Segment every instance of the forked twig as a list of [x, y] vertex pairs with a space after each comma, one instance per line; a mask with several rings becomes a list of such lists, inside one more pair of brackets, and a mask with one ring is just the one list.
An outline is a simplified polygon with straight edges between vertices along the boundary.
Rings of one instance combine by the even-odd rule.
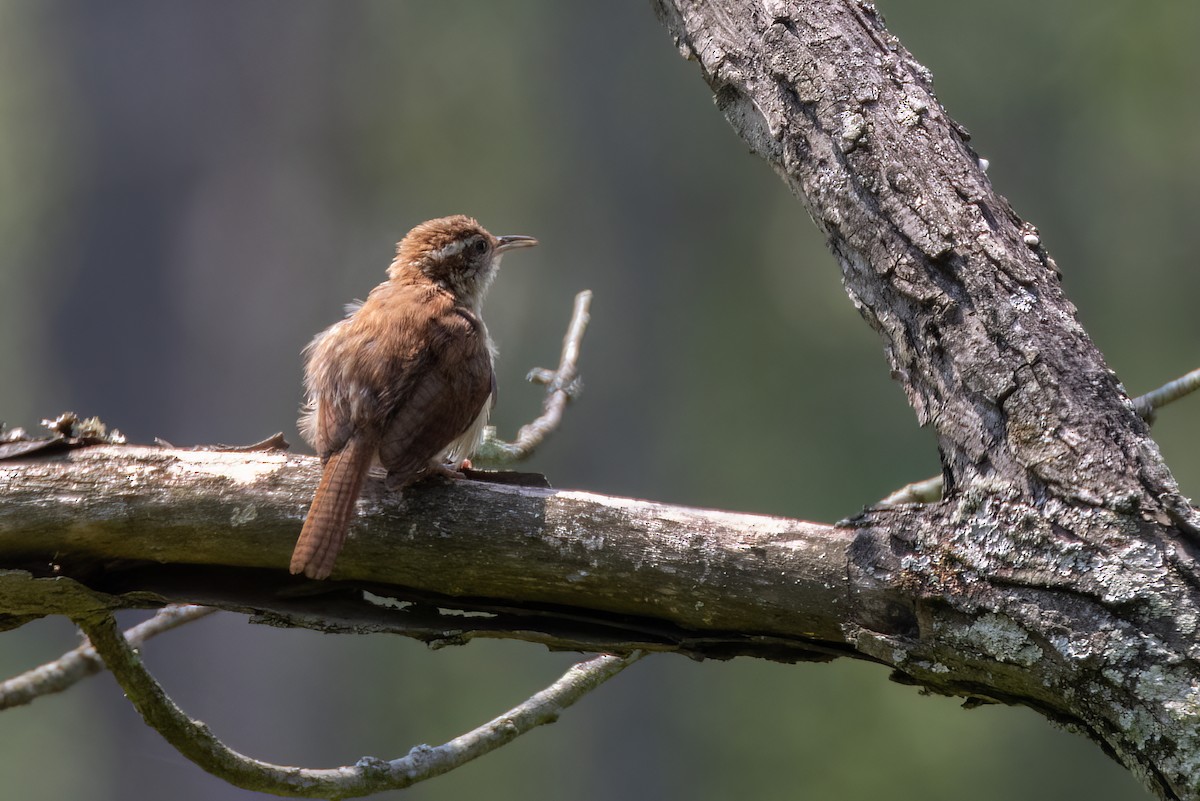
[[580, 394], [583, 386], [577, 370], [581, 344], [590, 318], [589, 311], [592, 294], [589, 289], [576, 294], [571, 321], [564, 339], [559, 366], [555, 371], [537, 367], [527, 375], [527, 380], [547, 386], [547, 393], [540, 416], [520, 429], [515, 440], [510, 443], [497, 438], [494, 427], [487, 428], [484, 440], [475, 454], [473, 462], [495, 466], [512, 464], [528, 457], [560, 423], [567, 404]]

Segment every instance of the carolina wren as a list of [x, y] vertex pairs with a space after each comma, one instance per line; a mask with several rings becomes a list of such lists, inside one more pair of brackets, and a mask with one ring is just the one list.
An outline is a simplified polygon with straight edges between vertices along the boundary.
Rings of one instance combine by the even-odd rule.
[[316, 336], [305, 351], [307, 404], [298, 425], [323, 462], [322, 476], [292, 556], [290, 570], [318, 580], [328, 577], [343, 543], [368, 468], [379, 462], [387, 470], [386, 487], [399, 490], [431, 471], [454, 473], [479, 445], [495, 394], [494, 347], [479, 312], [482, 300], [506, 251], [538, 244], [531, 236], [493, 236], [473, 219], [458, 215], [423, 222], [400, 241], [386, 281], [371, 291], [364, 303], [347, 307], [347, 316]]

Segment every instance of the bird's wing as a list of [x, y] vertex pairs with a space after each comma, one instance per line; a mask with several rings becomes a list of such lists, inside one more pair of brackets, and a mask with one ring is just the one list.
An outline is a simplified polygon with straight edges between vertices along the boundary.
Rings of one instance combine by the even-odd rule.
[[436, 310], [448, 304], [441, 296], [414, 286], [398, 286], [388, 282], [372, 290], [366, 301], [347, 308], [348, 316], [316, 336], [306, 350], [306, 383], [308, 403], [300, 422], [302, 432], [323, 459], [342, 449], [356, 432], [369, 441], [377, 440], [393, 408], [412, 392], [413, 379], [425, 372], [430, 352], [428, 346], [430, 321], [438, 315]]
[[389, 484], [403, 484], [420, 472], [451, 443], [470, 427], [491, 394], [493, 383], [492, 360], [481, 325], [472, 313], [457, 306], [434, 318], [431, 322], [425, 344], [417, 358], [421, 369], [410, 370], [406, 380], [396, 387], [390, 408], [390, 415], [379, 444], [380, 461], [389, 471]]

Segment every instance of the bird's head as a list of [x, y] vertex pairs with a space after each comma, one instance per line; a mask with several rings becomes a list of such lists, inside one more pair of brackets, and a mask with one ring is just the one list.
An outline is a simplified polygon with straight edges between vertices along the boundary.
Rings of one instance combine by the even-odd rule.
[[397, 245], [397, 255], [388, 272], [393, 279], [418, 273], [452, 293], [459, 302], [472, 308], [477, 308], [488, 288], [504, 253], [512, 249], [537, 245], [537, 240], [528, 236], [494, 236], [473, 219], [462, 214], [422, 222], [412, 229]]

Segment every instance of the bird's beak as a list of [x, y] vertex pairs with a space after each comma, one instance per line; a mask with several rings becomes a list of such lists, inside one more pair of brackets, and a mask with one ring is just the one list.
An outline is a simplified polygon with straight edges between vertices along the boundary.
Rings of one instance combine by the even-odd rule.
[[497, 236], [498, 244], [496, 248], [496, 253], [502, 253], [508, 250], [512, 249], [537, 246], [538, 240], [534, 237], [519, 235]]

